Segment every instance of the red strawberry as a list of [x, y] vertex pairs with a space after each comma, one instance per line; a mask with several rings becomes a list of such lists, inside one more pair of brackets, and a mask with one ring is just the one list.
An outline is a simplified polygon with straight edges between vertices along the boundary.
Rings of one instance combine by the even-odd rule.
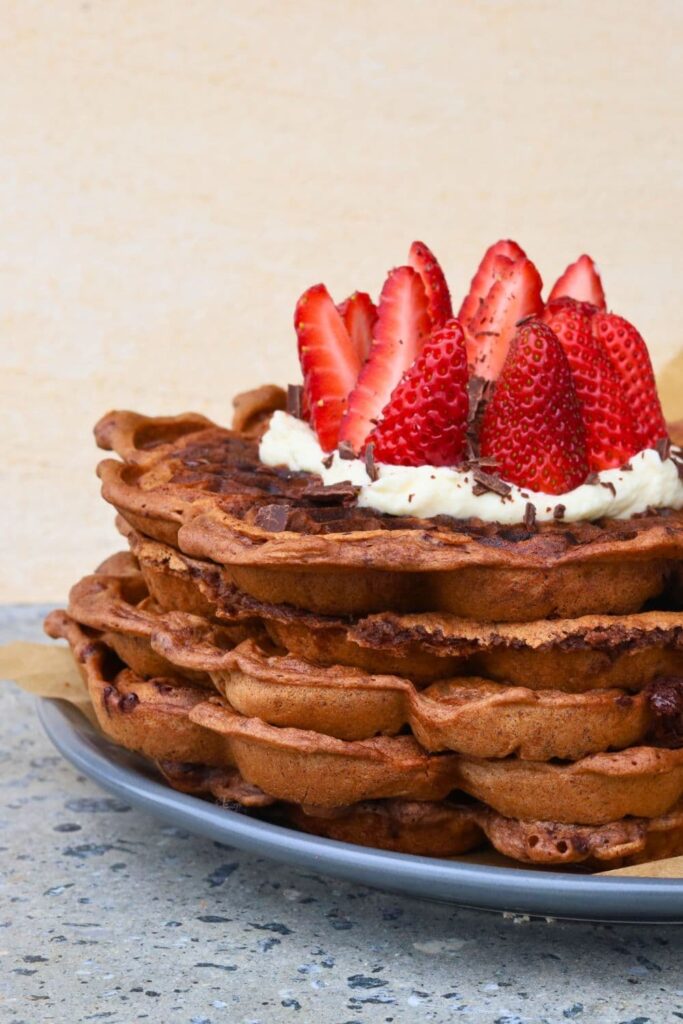
[[582, 412], [586, 435], [586, 448], [589, 470], [598, 471], [623, 465], [639, 448], [633, 417], [619, 378], [604, 347], [592, 332], [592, 318], [597, 311], [594, 306], [569, 299], [561, 299], [548, 303], [542, 319], [553, 331], [562, 345], [571, 369], [576, 392]]
[[471, 282], [470, 289], [461, 306], [458, 318], [463, 325], [467, 328], [472, 318], [476, 315], [494, 283], [500, 278], [511, 262], [525, 257], [525, 253], [516, 242], [509, 240], [501, 240], [488, 248], [481, 261], [477, 271]]
[[569, 265], [553, 287], [548, 298], [548, 303], [563, 296], [590, 303], [602, 310], [606, 309], [604, 293], [600, 276], [594, 262], [589, 255], [584, 254], [575, 262]]
[[380, 298], [373, 342], [370, 354], [360, 373], [357, 384], [349, 396], [348, 407], [339, 432], [339, 439], [350, 444], [354, 451], [360, 452], [367, 438], [403, 374], [414, 361], [429, 336], [431, 328], [426, 291], [421, 276], [407, 265], [391, 271], [384, 285]]
[[294, 321], [298, 339], [299, 356], [303, 373], [305, 394], [312, 422], [324, 451], [332, 451], [337, 446], [339, 425], [346, 409], [347, 397], [355, 385], [360, 368], [360, 360], [341, 317], [324, 285], [320, 284], [308, 289], [297, 302]]
[[419, 273], [422, 278], [427, 295], [431, 320], [434, 327], [440, 327], [453, 316], [450, 292], [445, 276], [438, 261], [429, 248], [423, 242], [415, 241], [411, 246], [409, 253], [408, 264]]
[[457, 320], [449, 320], [445, 326], [434, 331], [415, 361], [396, 387], [378, 425], [370, 437], [374, 447], [374, 456], [377, 461], [390, 464], [417, 466], [423, 465], [452, 466], [461, 461], [464, 452], [468, 414], [468, 374], [464, 332]]
[[495, 459], [502, 477], [509, 482], [541, 492], [561, 494], [581, 484], [588, 474], [585, 445], [585, 431], [568, 361], [560, 343], [550, 328], [539, 320], [531, 319], [520, 328], [511, 345], [492, 398], [485, 411], [480, 434], [481, 456]]
[[539, 314], [543, 307], [541, 296], [542, 280], [534, 264], [527, 257], [521, 257], [505, 268], [500, 279], [494, 282], [487, 296], [467, 328], [468, 359], [473, 373], [490, 380], [495, 380], [501, 371], [518, 322], [526, 317]]
[[347, 329], [348, 333], [362, 363], [368, 356], [372, 341], [373, 330], [377, 317], [377, 309], [369, 295], [364, 292], [355, 292], [337, 307]]
[[657, 441], [669, 435], [657, 392], [654, 374], [645, 341], [633, 325], [615, 314], [599, 312], [595, 315], [592, 322], [593, 333], [603, 344], [620, 379], [625, 396], [632, 412], [639, 449], [655, 446]]

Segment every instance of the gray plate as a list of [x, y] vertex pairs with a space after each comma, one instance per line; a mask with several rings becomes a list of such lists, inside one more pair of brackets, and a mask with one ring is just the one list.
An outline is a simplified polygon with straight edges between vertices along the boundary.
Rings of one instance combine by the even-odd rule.
[[159, 781], [148, 763], [108, 742], [79, 712], [63, 701], [38, 700], [38, 715], [51, 741], [68, 761], [103, 787], [157, 817], [195, 833], [301, 868], [309, 869], [381, 889], [479, 909], [583, 920], [631, 922], [683, 922], [683, 880], [586, 876], [486, 866], [386, 852], [315, 837], [256, 819], [175, 791]]

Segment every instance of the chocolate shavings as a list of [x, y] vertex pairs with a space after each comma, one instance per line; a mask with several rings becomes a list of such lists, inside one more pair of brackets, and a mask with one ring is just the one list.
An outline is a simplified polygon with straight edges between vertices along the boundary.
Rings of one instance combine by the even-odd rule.
[[563, 519], [566, 511], [566, 505], [559, 503], [553, 508], [553, 517], [555, 520], [559, 520]]
[[374, 444], [370, 443], [365, 446], [364, 458], [366, 471], [370, 480], [374, 482], [378, 479], [378, 473], [374, 459]]
[[298, 419], [302, 419], [303, 388], [299, 385], [294, 385], [290, 384], [287, 388], [287, 398], [286, 409], [287, 413]]
[[536, 523], [536, 506], [531, 502], [527, 502], [525, 507], [524, 520], [524, 524], [529, 531], [534, 530]]
[[617, 492], [614, 483], [610, 482], [604, 482], [600, 481], [600, 486], [611, 491], [613, 496], [616, 497]]
[[474, 462], [479, 459], [479, 435], [481, 423], [486, 407], [492, 396], [494, 387], [494, 383], [479, 376], [472, 376], [468, 383], [468, 393], [469, 401], [467, 435], [467, 455], [469, 461]]
[[501, 480], [498, 476], [489, 473], [480, 468], [475, 468], [472, 472], [475, 483], [472, 489], [474, 495], [477, 496], [487, 492], [492, 492], [504, 498], [509, 496], [511, 492], [511, 486]]
[[345, 440], [340, 442], [338, 449], [339, 455], [340, 458], [346, 460], [352, 460], [356, 458], [356, 454], [350, 442]]
[[656, 444], [656, 449], [661, 461], [665, 461], [670, 457], [671, 451], [671, 442], [668, 436], [658, 440]]

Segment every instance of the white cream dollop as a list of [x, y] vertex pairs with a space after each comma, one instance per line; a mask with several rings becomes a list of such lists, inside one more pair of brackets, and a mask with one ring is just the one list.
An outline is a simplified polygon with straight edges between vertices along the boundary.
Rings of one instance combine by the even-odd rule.
[[561, 495], [553, 495], [511, 485], [511, 493], [504, 498], [489, 491], [479, 495], [473, 492], [474, 479], [471, 471], [429, 466], [412, 467], [377, 464], [378, 480], [371, 480], [362, 459], [342, 459], [336, 451], [329, 466], [324, 465], [325, 456], [312, 429], [305, 422], [278, 410], [272, 416], [269, 427], [260, 442], [260, 460], [268, 466], [286, 465], [290, 470], [318, 474], [326, 485], [348, 481], [359, 487], [358, 505], [389, 514], [430, 518], [441, 515], [464, 519], [474, 517], [485, 521], [512, 524], [523, 522], [528, 502], [534, 504], [537, 521], [552, 521], [557, 504], [564, 506], [563, 520], [568, 521], [592, 520], [604, 517], [624, 519], [650, 508], [683, 509], [683, 483], [672, 458], [662, 459], [655, 449], [644, 449], [629, 460], [630, 471], [620, 468], [601, 471], [596, 484], [584, 484]]

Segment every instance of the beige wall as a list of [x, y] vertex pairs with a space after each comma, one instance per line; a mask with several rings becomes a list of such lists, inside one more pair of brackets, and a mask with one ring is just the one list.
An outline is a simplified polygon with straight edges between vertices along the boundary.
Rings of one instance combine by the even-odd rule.
[[3, 567], [0, 600], [60, 599], [71, 582], [118, 546], [109, 511], [98, 499], [91, 426], [102, 412], [117, 405], [154, 413], [196, 409], [225, 421], [233, 391], [265, 380], [290, 381], [296, 372], [291, 317], [297, 295], [322, 278], [340, 299], [357, 286], [377, 291], [386, 269], [402, 261], [412, 237], [423, 237], [442, 258], [456, 295], [462, 291], [484, 246], [502, 235], [518, 238], [549, 278], [584, 249], [600, 261], [611, 305], [640, 324], [661, 367], [683, 337], [681, 226], [683, 210], [683, 4], [674, 0], [411, 2], [172, 0], [4, 0], [0, 20], [0, 373]]

